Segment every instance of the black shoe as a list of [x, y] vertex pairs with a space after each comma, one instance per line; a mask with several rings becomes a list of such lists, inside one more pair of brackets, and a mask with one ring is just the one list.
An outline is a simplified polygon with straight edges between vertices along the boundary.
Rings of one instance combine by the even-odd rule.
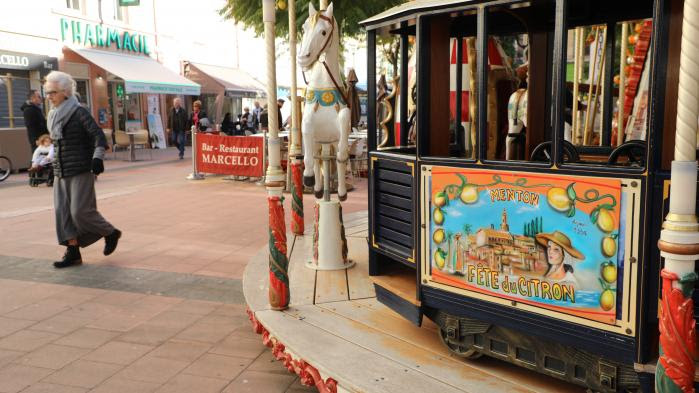
[[78, 246], [68, 246], [66, 251], [61, 261], [54, 262], [53, 265], [56, 268], [63, 268], [75, 265], [79, 265], [83, 263], [82, 262], [80, 251]]
[[105, 237], [105, 246], [103, 251], [104, 255], [109, 255], [114, 252], [117, 246], [120, 237], [121, 237], [122, 232], [116, 229], [110, 234]]

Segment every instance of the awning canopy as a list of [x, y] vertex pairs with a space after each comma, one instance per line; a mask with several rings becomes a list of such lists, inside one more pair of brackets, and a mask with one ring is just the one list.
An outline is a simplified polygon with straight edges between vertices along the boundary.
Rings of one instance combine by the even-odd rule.
[[242, 69], [217, 66], [190, 62], [189, 65], [194, 67], [211, 77], [224, 87], [227, 96], [232, 96], [255, 97], [265, 95], [265, 86], [260, 82]]
[[153, 59], [149, 57], [141, 56], [123, 55], [116, 53], [86, 49], [71, 49], [76, 53], [89, 61], [124, 80], [126, 93], [170, 94], [195, 95], [200, 95], [200, 86], [186, 78], [175, 73]]

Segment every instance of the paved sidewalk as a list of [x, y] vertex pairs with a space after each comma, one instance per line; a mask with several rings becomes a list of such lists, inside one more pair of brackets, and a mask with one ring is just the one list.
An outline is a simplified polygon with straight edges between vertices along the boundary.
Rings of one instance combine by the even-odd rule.
[[[101, 242], [83, 250], [84, 266], [56, 271], [49, 264], [61, 256], [62, 248], [56, 245], [51, 188], [0, 184], [0, 393], [15, 392], [246, 392], [295, 393], [316, 391], [303, 386], [276, 361], [253, 332], [244, 310], [240, 280], [247, 261], [267, 243], [267, 206], [264, 188], [251, 183], [226, 181], [219, 175], [195, 182], [185, 180], [191, 161], [165, 160], [124, 164], [108, 159], [106, 172], [97, 183], [98, 207], [105, 217], [125, 233], [114, 255], [103, 257]], [[347, 213], [366, 209], [366, 180], [359, 182], [342, 209]], [[312, 217], [312, 196], [304, 197], [306, 217]], [[288, 225], [290, 205], [285, 201]]]
[[[151, 166], [169, 162], [179, 162], [179, 151], [175, 147], [171, 147], [161, 150], [155, 149], [151, 150], [137, 149], [136, 154], [136, 161], [129, 161], [129, 154], [128, 150], [120, 150], [115, 153], [112, 151], [105, 153], [105, 166], [109, 171], [122, 170], [132, 168]], [[0, 183], [0, 189], [13, 185], [23, 185], [28, 184], [28, 171], [21, 171], [23, 172], [11, 174], [9, 178]], [[191, 167], [191, 150], [187, 147], [183, 161], [187, 162]]]

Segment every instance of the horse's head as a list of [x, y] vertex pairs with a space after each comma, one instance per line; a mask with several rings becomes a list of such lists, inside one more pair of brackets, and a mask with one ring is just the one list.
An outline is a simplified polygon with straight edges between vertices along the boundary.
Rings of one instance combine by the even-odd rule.
[[309, 15], [303, 26], [303, 36], [297, 58], [297, 62], [303, 71], [308, 71], [330, 44], [333, 38], [333, 34], [337, 34], [333, 14], [333, 3], [329, 4], [327, 10], [316, 11], [312, 2], [309, 2]]

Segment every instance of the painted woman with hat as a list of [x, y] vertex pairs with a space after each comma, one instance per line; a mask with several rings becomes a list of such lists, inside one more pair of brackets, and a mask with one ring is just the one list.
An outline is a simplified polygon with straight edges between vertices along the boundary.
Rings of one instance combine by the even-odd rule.
[[586, 259], [581, 252], [574, 248], [568, 236], [559, 231], [555, 231], [551, 233], [540, 233], [536, 235], [536, 239], [539, 244], [545, 247], [547, 258], [548, 269], [544, 275], [545, 278], [558, 282], [562, 281], [577, 284], [572, 263], [576, 260], [581, 260]]

